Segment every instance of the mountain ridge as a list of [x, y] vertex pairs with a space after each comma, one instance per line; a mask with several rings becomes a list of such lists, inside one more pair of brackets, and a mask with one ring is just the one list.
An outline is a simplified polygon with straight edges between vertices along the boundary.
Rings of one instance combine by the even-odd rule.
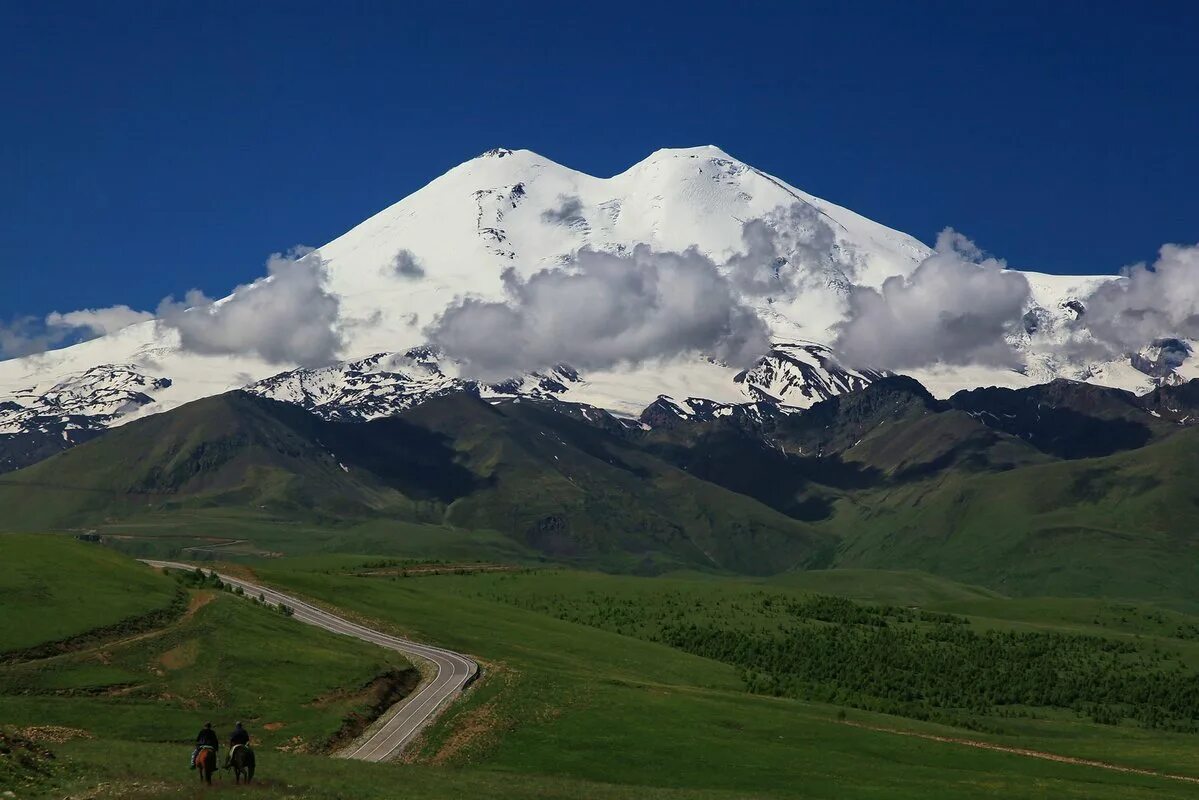
[[[1199, 602], [1191, 521], [1199, 499], [1191, 477], [1199, 455], [1194, 409], [1199, 381], [1137, 397], [1082, 383], [1063, 383], [941, 401], [911, 377], [889, 376], [806, 409], [783, 414], [774, 404], [691, 405], [672, 421], [631, 424], [601, 410], [545, 397], [483, 397], [465, 390], [441, 393], [394, 415], [368, 421], [325, 419], [295, 405], [239, 391], [208, 398], [110, 430], [91, 441], [0, 479], [1, 526], [14, 530], [97, 530], [140, 548], [169, 547], [183, 530], [213, 530], [271, 552], [310, 547], [308, 537], [372, 530], [369, 548], [388, 550], [387, 536], [411, 536], [411, 525], [446, 536], [477, 535], [507, 542], [503, 550], [613, 571], [653, 574], [681, 568], [758, 575], [829, 566], [918, 569], [1015, 593], [1087, 594], [1106, 581], [1122, 596]], [[1115, 423], [1146, 431], [1094, 452], [1095, 428]], [[1045, 436], [1044, 420], [1091, 420]], [[656, 401], [647, 419], [680, 406]], [[1178, 419], [1165, 419], [1156, 408], [1169, 406]]]

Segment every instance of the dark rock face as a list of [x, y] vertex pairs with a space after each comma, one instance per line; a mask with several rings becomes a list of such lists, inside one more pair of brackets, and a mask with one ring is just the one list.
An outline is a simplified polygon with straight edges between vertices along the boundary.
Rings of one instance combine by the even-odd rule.
[[1035, 334], [1041, 325], [1039, 315], [1034, 311], [1030, 311], [1026, 312], [1022, 319], [1024, 330], [1030, 335]]
[[1168, 338], [1155, 341], [1152, 346], [1142, 353], [1131, 354], [1130, 363], [1134, 368], [1154, 378], [1160, 383], [1170, 383], [1181, 382], [1175, 371], [1191, 356], [1191, 348], [1189, 344], [1179, 339]]
[[124, 416], [156, 402], [154, 394], [173, 385], [169, 378], [147, 375], [128, 365], [107, 364], [91, 368], [62, 380], [47, 391], [28, 390], [15, 394], [16, 399], [0, 402], [0, 473], [12, 471], [29, 465], [98, 436]]
[[1063, 308], [1072, 312], [1073, 312], [1075, 319], [1081, 318], [1085, 313], [1085, 307], [1083, 303], [1077, 300], [1068, 300], [1061, 304]]
[[104, 429], [77, 429], [42, 432], [42, 431], [0, 435], [0, 474], [17, 470], [31, 465], [104, 434]]
[[842, 451], [850, 447], [869, 431], [887, 422], [937, 412], [945, 408], [918, 381], [906, 376], [883, 377], [860, 390], [837, 396], [817, 404], [806, 411], [780, 420], [771, 433], [778, 441], [813, 457]]
[[969, 413], [987, 426], [1021, 438], [1048, 454], [1067, 459], [1100, 456], [1145, 445], [1164, 429], [1164, 424], [1147, 412], [1140, 398], [1126, 391], [1066, 380], [1057, 380], [1047, 384], [1020, 389], [987, 388], [959, 392], [949, 399], [950, 406]]
[[1193, 380], [1184, 383], [1172, 385], [1162, 385], [1140, 398], [1142, 406], [1148, 411], [1174, 423], [1184, 425], [1191, 425], [1199, 423], [1199, 380]]

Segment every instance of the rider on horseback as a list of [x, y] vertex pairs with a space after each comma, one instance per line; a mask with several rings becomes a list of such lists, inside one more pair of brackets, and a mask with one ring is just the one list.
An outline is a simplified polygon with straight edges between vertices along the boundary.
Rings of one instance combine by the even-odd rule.
[[233, 755], [238, 747], [248, 747], [250, 740], [250, 736], [239, 720], [229, 737], [229, 749], [226, 759], [225, 768], [227, 769], [231, 766]]
[[219, 750], [219, 739], [213, 727], [211, 722], [207, 722], [197, 735], [196, 740], [196, 745], [191, 758], [191, 768], [196, 769], [196, 760], [201, 748], [207, 747], [212, 749], [214, 758]]
[[230, 749], [227, 756], [225, 768], [234, 770], [235, 782], [240, 783], [244, 780], [247, 784], [253, 781], [256, 768], [256, 758], [254, 752], [249, 748], [250, 735], [244, 728], [241, 722], [238, 722], [229, 737]]
[[239, 745], [248, 746], [250, 740], [250, 736], [243, 726], [242, 722], [237, 722], [229, 740], [231, 749]]

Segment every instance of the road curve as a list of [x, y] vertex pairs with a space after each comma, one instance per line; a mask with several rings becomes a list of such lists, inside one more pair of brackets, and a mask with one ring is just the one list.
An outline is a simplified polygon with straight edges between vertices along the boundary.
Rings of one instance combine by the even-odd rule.
[[[478, 674], [478, 666], [472, 659], [461, 654], [385, 634], [344, 619], [287, 594], [209, 569], [225, 583], [239, 587], [251, 597], [261, 596], [271, 606], [283, 604], [293, 609], [295, 619], [338, 634], [350, 636], [399, 652], [412, 659], [429, 663], [436, 671], [423, 679], [415, 691], [387, 712], [381, 725], [363, 741], [340, 753], [342, 757], [375, 762], [387, 760], [402, 751], [429, 721]], [[157, 568], [193, 570], [197, 565], [176, 562], [141, 559], [144, 563]]]

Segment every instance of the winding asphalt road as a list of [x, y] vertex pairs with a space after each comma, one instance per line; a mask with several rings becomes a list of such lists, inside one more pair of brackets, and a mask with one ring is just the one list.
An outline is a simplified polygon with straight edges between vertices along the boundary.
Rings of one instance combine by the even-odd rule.
[[[375, 762], [387, 760], [397, 755], [444, 706], [461, 692], [478, 673], [478, 664], [464, 655], [385, 634], [341, 618], [292, 596], [228, 575], [217, 572], [223, 582], [240, 588], [251, 597], [262, 596], [269, 605], [286, 605], [294, 610], [293, 619], [339, 634], [350, 636], [399, 652], [416, 661], [423, 661], [432, 665], [436, 672], [430, 677], [425, 677], [415, 691], [387, 712], [384, 717], [386, 721], [364, 740], [341, 753], [342, 757]], [[196, 566], [183, 563], [142, 559], [151, 567], [192, 570]]]

